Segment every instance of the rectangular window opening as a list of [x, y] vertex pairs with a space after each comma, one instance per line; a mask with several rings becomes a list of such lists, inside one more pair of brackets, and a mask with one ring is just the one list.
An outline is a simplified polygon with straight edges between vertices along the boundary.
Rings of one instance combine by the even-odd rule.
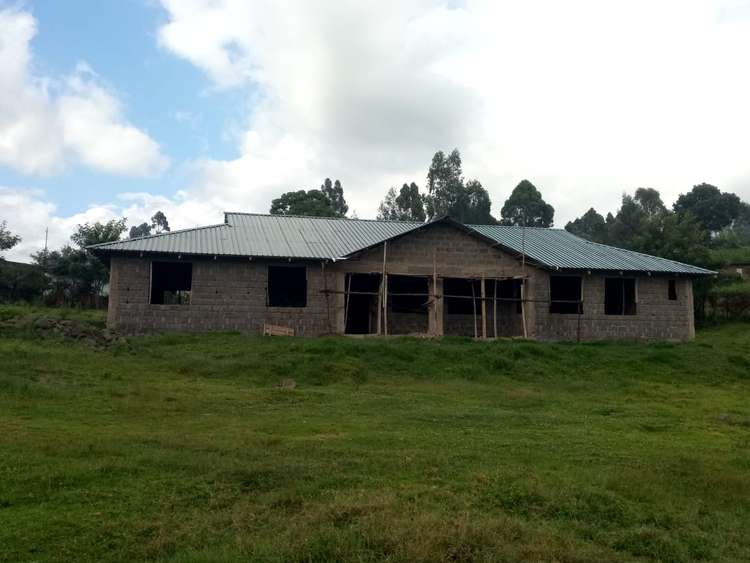
[[479, 315], [481, 311], [481, 281], [463, 278], [445, 278], [443, 283], [444, 303], [446, 314], [469, 315], [473, 315], [475, 311]]
[[671, 278], [668, 282], [668, 299], [673, 301], [678, 299], [677, 298], [676, 280], [672, 279]]
[[[497, 296], [498, 300], [502, 300], [501, 303], [506, 303], [515, 304], [515, 310], [516, 314], [522, 314], [521, 291], [521, 279], [508, 279], [492, 282], [497, 284]], [[492, 283], [488, 283], [487, 291], [489, 296], [493, 296], [494, 289]]]
[[189, 305], [191, 301], [192, 275], [192, 263], [187, 262], [152, 262], [151, 271], [150, 304], [168, 304]]
[[583, 314], [582, 293], [582, 278], [579, 276], [550, 276], [550, 305], [549, 312], [555, 314]]
[[605, 314], [610, 315], [636, 315], [636, 280], [633, 278], [605, 278]]
[[268, 266], [267, 304], [271, 307], [306, 307], [307, 303], [307, 273], [306, 266]]
[[389, 309], [394, 312], [403, 313], [428, 313], [429, 292], [428, 279], [424, 277], [396, 275], [388, 275], [388, 299]]
[[378, 274], [347, 273], [345, 279], [345, 334], [373, 334], [377, 332], [378, 298], [381, 288], [382, 275]]

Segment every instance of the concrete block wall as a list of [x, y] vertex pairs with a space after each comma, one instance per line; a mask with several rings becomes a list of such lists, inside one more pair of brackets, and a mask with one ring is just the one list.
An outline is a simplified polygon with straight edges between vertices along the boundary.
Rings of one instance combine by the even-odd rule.
[[[416, 275], [428, 277], [431, 287], [434, 268], [441, 277], [473, 278], [480, 279], [483, 275], [488, 278], [518, 276], [523, 272], [517, 259], [485, 241], [450, 225], [437, 224], [388, 242], [386, 253], [386, 265], [389, 275]], [[330, 266], [331, 271], [339, 273], [341, 277], [337, 283], [342, 292], [346, 273], [381, 273], [383, 268], [383, 244]], [[388, 334], [412, 334], [416, 332], [426, 333], [426, 324], [434, 317], [432, 311], [427, 315], [395, 314], [388, 311]], [[441, 306], [438, 314], [445, 335], [473, 335], [473, 315], [458, 315], [444, 314]], [[516, 327], [521, 335], [520, 319], [507, 320], [501, 317], [503, 307], [499, 304], [498, 332], [510, 334]], [[343, 333], [343, 300], [337, 310], [340, 316], [337, 321], [338, 330]], [[488, 334], [492, 333], [491, 305], [487, 302]], [[438, 280], [439, 288], [437, 293], [442, 293], [442, 281]], [[526, 272], [534, 275], [530, 268]], [[481, 319], [479, 323], [481, 334]]]
[[[655, 275], [637, 277], [636, 286], [637, 301], [635, 315], [606, 315], [604, 304], [605, 278], [610, 277], [621, 277], [617, 274], [608, 275], [583, 273], [583, 315], [549, 313], [549, 276], [554, 274], [545, 271], [535, 278], [529, 292], [539, 299], [533, 330], [534, 336], [541, 340], [575, 340], [579, 338], [583, 340], [667, 340], [682, 341], [694, 338], [695, 333], [694, 324], [692, 283], [690, 279]], [[676, 280], [677, 300], [668, 300], [668, 283], [671, 278]]]
[[[289, 264], [285, 261], [236, 259], [182, 258], [193, 264], [191, 305], [149, 305], [151, 261], [175, 259], [171, 257], [112, 256], [111, 262], [110, 294], [108, 320], [110, 326], [133, 333], [161, 330], [185, 330], [189, 331], [236, 330], [259, 335], [264, 323], [293, 327], [297, 335], [311, 336], [344, 332], [344, 286], [347, 273], [381, 273], [383, 265], [383, 245], [344, 260], [326, 264], [324, 272], [320, 262], [307, 261], [307, 306], [303, 308], [270, 307], [266, 305], [268, 264]], [[632, 316], [604, 315], [604, 275], [583, 273], [584, 315], [549, 314], [549, 272], [527, 265], [525, 270], [528, 280], [525, 288], [528, 337], [542, 340], [590, 340], [613, 339], [685, 340], [694, 337], [692, 285], [689, 279], [677, 278], [677, 301], [668, 300], [668, 276], [639, 277], [637, 283], [637, 314]], [[426, 276], [432, 286], [433, 260], [440, 277], [486, 278], [520, 276], [523, 271], [518, 259], [478, 238], [450, 225], [437, 224], [387, 243], [387, 271], [391, 274]], [[423, 333], [430, 324], [436, 324], [438, 333], [473, 335], [473, 315], [447, 315], [438, 299], [437, 314], [419, 315], [389, 312], [389, 334]], [[514, 304], [498, 304], [498, 325], [501, 336], [522, 336], [521, 316], [516, 313]], [[487, 335], [493, 334], [492, 305], [487, 302]], [[442, 293], [442, 279], [438, 279], [437, 294]], [[326, 296], [324, 288], [336, 291]], [[481, 319], [477, 320], [481, 335]]]
[[[270, 307], [266, 306], [267, 270], [269, 264], [285, 264], [284, 262], [235, 260], [218, 260], [194, 258], [180, 260], [193, 263], [191, 301], [190, 305], [153, 305], [149, 303], [150, 287], [151, 258], [119, 257], [111, 258], [110, 304], [108, 319], [109, 325], [126, 332], [136, 333], [160, 330], [200, 331], [223, 330], [236, 330], [257, 334], [261, 334], [264, 323], [281, 325], [294, 328], [297, 335], [316, 335], [329, 333], [333, 329], [334, 315], [332, 311], [329, 324], [326, 298], [322, 291], [324, 282], [320, 263], [313, 262], [307, 263], [307, 306], [303, 308], [285, 307]], [[331, 275], [328, 280], [333, 283]]]

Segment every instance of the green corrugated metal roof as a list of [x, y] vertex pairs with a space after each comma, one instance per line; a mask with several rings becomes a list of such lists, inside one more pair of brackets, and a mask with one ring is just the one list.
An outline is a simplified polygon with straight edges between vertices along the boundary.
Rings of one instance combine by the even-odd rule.
[[310, 259], [340, 259], [360, 249], [372, 246], [419, 227], [424, 223], [361, 220], [234, 213], [225, 213], [225, 224], [216, 225], [94, 245], [88, 248], [98, 252], [130, 252], [192, 254], [202, 255]]
[[[236, 213], [226, 213], [222, 224], [94, 245], [89, 248], [98, 253], [125, 252], [308, 259], [343, 259], [354, 253], [428, 225], [423, 223], [411, 222], [363, 220]], [[709, 270], [665, 259], [587, 241], [561, 229], [522, 228], [491, 225], [461, 225], [449, 219], [440, 219], [461, 227], [471, 233], [508, 250], [519, 253], [523, 250], [530, 261], [551, 269], [582, 270], [637, 271], [694, 275], [713, 274]]]
[[696, 275], [707, 275], [715, 272], [695, 266], [637, 252], [588, 241], [562, 229], [526, 228], [492, 225], [469, 225], [471, 229], [495, 241], [502, 246], [518, 253], [524, 252], [532, 260], [544, 266], [555, 269], [587, 270], [631, 271], [662, 273], [678, 273]]

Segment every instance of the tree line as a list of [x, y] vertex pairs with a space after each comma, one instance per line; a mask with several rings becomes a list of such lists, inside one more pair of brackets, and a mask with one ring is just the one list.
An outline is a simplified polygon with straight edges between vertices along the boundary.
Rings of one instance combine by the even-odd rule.
[[[405, 182], [398, 191], [393, 186], [388, 190], [378, 209], [377, 218], [381, 220], [425, 221], [448, 215], [464, 224], [494, 224], [548, 227], [553, 226], [554, 208], [544, 201], [538, 189], [526, 179], [518, 184], [502, 207], [500, 221], [491, 215], [491, 197], [478, 179], [466, 179], [463, 172], [461, 155], [457, 148], [446, 155], [443, 151], [436, 152], [429, 166], [426, 179], [426, 193], [422, 194], [416, 182]], [[345, 217], [348, 210], [341, 181], [326, 179], [320, 189], [290, 191], [273, 200], [270, 209], [270, 214], [333, 217]]]
[[[606, 244], [718, 270], [735, 258], [750, 263], [750, 205], [734, 193], [724, 192], [709, 183], [694, 185], [689, 192], [681, 194], [671, 208], [664, 204], [658, 189], [644, 187], [623, 195], [618, 209], [604, 216], [592, 208], [565, 225], [566, 230], [589, 241]], [[460, 152], [456, 148], [448, 154], [438, 150], [433, 157], [427, 171], [424, 194], [415, 181], [404, 182], [400, 189], [389, 187], [379, 206], [377, 219], [423, 222], [447, 215], [466, 224], [492, 224], [533, 227], [553, 227], [555, 209], [545, 201], [539, 189], [526, 178], [514, 188], [502, 206], [499, 220], [492, 215], [490, 195], [478, 179], [465, 179]], [[738, 316], [750, 310], [750, 285], [728, 275], [717, 278], [697, 280], [694, 285], [697, 315], [705, 316], [707, 309], [727, 311], [727, 316]], [[345, 217], [347, 208], [340, 180], [335, 182], [335, 196], [331, 190], [331, 181], [327, 179], [320, 190], [289, 192], [272, 201], [270, 213], [335, 217]]]
[[[78, 225], [69, 242], [58, 249], [43, 249], [31, 255], [33, 267], [6, 263], [0, 254], [0, 300], [42, 301], [50, 305], [89, 306], [103, 306], [105, 289], [109, 279], [108, 266], [85, 249], [90, 245], [119, 240], [127, 230], [126, 218], [103, 222], [87, 223]], [[170, 231], [168, 220], [163, 211], [157, 211], [148, 223], [132, 226], [129, 231], [130, 239]], [[0, 251], [9, 250], [21, 242], [21, 238], [7, 229], [7, 221], [0, 222]]]
[[[716, 269], [738, 257], [750, 263], [750, 205], [734, 193], [724, 192], [710, 184], [703, 183], [680, 195], [671, 207], [665, 205], [658, 190], [644, 187], [623, 195], [618, 209], [603, 216], [593, 207], [564, 226], [566, 230], [588, 240]], [[495, 224], [512, 226], [553, 227], [555, 210], [529, 180], [524, 179], [513, 189], [501, 208], [499, 219], [492, 216], [490, 195], [477, 178], [465, 178], [460, 152], [455, 149], [448, 153], [437, 151], [428, 166], [423, 194], [415, 181], [407, 181], [399, 188], [389, 187], [378, 208], [377, 219], [422, 222], [446, 216], [468, 224]], [[5, 266], [0, 272], [0, 299], [9, 295], [44, 295], [47, 302], [88, 305], [98, 303], [108, 280], [107, 267], [84, 249], [88, 245], [120, 239], [127, 230], [125, 218], [107, 222], [79, 225], [67, 244], [56, 250], [42, 250], [31, 256], [37, 268], [33, 276], [24, 268], [21, 274], [9, 275]], [[289, 191], [272, 200], [270, 214], [344, 218], [349, 212], [341, 180], [326, 178], [318, 189]], [[750, 311], [750, 284], [722, 278], [718, 280], [700, 280], [695, 283], [696, 309], [700, 316], [709, 308], [730, 308], [734, 311]], [[149, 222], [131, 226], [127, 234], [132, 238], [170, 232], [169, 222], [163, 212], [158, 211]], [[4, 265], [1, 253], [19, 243], [21, 238], [10, 232], [5, 222], [0, 222], [0, 266]], [[25, 284], [26, 291], [17, 291], [17, 286]]]

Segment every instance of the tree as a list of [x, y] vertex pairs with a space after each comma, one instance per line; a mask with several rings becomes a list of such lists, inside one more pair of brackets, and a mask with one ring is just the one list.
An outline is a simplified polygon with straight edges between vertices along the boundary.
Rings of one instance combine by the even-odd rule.
[[71, 237], [71, 241], [77, 245], [79, 249], [83, 249], [88, 246], [101, 243], [117, 241], [126, 229], [126, 218], [117, 220], [113, 219], [105, 223], [97, 222], [92, 224], [86, 223], [82, 225], [78, 224], [77, 229]]
[[402, 211], [399, 207], [397, 202], [398, 194], [395, 189], [395, 187], [390, 187], [379, 206], [376, 218], [379, 220], [403, 220]]
[[129, 238], [134, 239], [132, 238], [137, 238], [151, 235], [151, 225], [144, 222], [137, 226], [131, 226], [129, 233]]
[[703, 225], [706, 229], [712, 233], [718, 232], [723, 228], [732, 224], [734, 220], [738, 218], [742, 212], [742, 204], [739, 197], [735, 194], [726, 192], [722, 193], [718, 188], [709, 184], [703, 183], [693, 187], [690, 193], [680, 195], [674, 205], [674, 211], [678, 213], [691, 212]]
[[640, 204], [636, 202], [633, 196], [627, 194], [623, 194], [621, 202], [621, 207], [608, 223], [607, 234], [607, 238], [609, 243], [625, 248], [635, 250], [641, 250], [642, 244], [640, 240], [644, 226], [645, 221], [647, 221], [648, 217]]
[[47, 279], [41, 269], [35, 265], [7, 261], [0, 259], [0, 302], [5, 301], [9, 302], [24, 301], [31, 302], [38, 301], [47, 286]]
[[681, 214], [671, 213], [666, 213], [643, 222], [641, 235], [637, 240], [637, 246], [634, 250], [686, 263], [701, 265], [707, 265], [709, 261], [709, 252], [708, 247], [709, 237], [699, 221], [690, 213]]
[[448, 216], [463, 223], [492, 224], [497, 222], [490, 212], [491, 208], [490, 196], [477, 179], [464, 182], [461, 157], [458, 149], [454, 149], [447, 157], [441, 150], [435, 153], [428, 171], [427, 180], [428, 193], [424, 197], [424, 201], [427, 217], [431, 219], [442, 216]]
[[335, 217], [339, 216], [335, 210], [331, 207], [330, 201], [322, 191], [313, 189], [308, 191], [301, 190], [292, 192], [287, 192], [272, 201], [270, 211], [271, 214], [280, 215], [295, 215], [329, 217]]
[[459, 220], [463, 210], [465, 193], [464, 183], [462, 173], [462, 161], [458, 149], [454, 149], [447, 157], [442, 151], [435, 152], [427, 176], [427, 186], [428, 192], [425, 198], [427, 216], [431, 219], [442, 216], [449, 215]]
[[571, 222], [568, 222], [565, 227], [566, 230], [576, 235], [591, 241], [602, 243], [607, 240], [607, 224], [604, 217], [600, 215], [592, 206], [585, 214]]
[[657, 190], [652, 188], [638, 188], [635, 192], [633, 199], [641, 208], [648, 217], [653, 217], [665, 213], [667, 210]]
[[109, 279], [109, 270], [96, 256], [86, 250], [86, 246], [118, 240], [126, 228], [126, 219], [119, 219], [106, 222], [79, 225], [71, 237], [72, 245], [66, 245], [58, 251], [43, 250], [31, 256], [34, 262], [40, 266], [50, 279], [50, 289], [57, 298], [71, 304], [88, 305], [97, 301]]
[[549, 227], [553, 226], [554, 208], [543, 200], [541, 194], [533, 184], [527, 180], [522, 180], [514, 189], [501, 210], [502, 219], [501, 223], [505, 225], [519, 225], [537, 227]]
[[463, 223], [474, 224], [495, 224], [496, 220], [491, 214], [491, 201], [488, 193], [478, 180], [471, 180], [466, 183], [465, 190], [466, 201], [461, 219]]
[[159, 210], [151, 218], [151, 225], [157, 235], [158, 234], [164, 232], [168, 232], [171, 230], [167, 219], [164, 213]]
[[390, 220], [413, 221], [423, 222], [426, 218], [422, 196], [419, 193], [418, 186], [413, 182], [409, 184], [404, 183], [398, 194], [393, 186], [389, 189], [384, 199], [379, 206], [377, 218], [381, 220]]
[[348, 205], [347, 205], [344, 197], [343, 188], [339, 180], [336, 180], [333, 184], [329, 178], [326, 178], [324, 182], [321, 186], [320, 190], [328, 200], [331, 208], [335, 212], [335, 216], [341, 217], [345, 217], [348, 210]]
[[[0, 251], [9, 250], [15, 246], [21, 241], [21, 237], [17, 235], [10, 232], [7, 228], [7, 222], [3, 220], [0, 224]], [[2, 259], [2, 255], [0, 255], [0, 259]]]

